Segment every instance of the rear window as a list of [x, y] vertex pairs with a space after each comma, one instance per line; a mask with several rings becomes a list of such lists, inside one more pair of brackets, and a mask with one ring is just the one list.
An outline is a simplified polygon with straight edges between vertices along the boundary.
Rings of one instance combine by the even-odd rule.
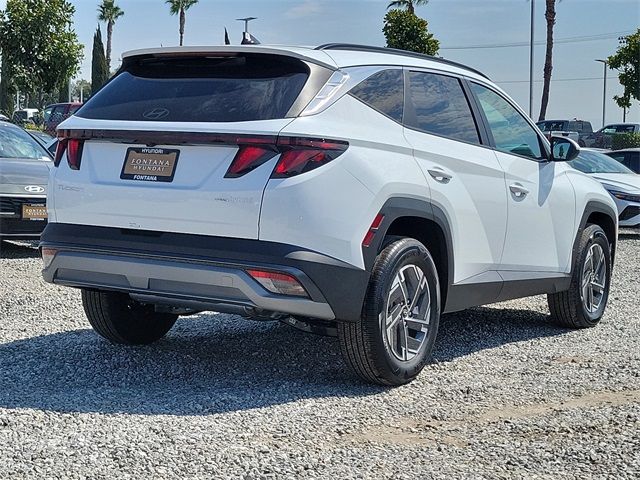
[[557, 131], [565, 131], [566, 122], [562, 121], [544, 121], [536, 123], [536, 124], [540, 130], [544, 132]]
[[402, 122], [403, 114], [404, 92], [404, 83], [403, 72], [400, 68], [395, 70], [386, 70], [378, 72], [362, 82], [350, 91], [351, 94], [366, 104], [385, 115], [398, 122]]
[[309, 75], [309, 69], [303, 62], [283, 56], [252, 54], [238, 56], [227, 56], [199, 58], [141, 58], [125, 63], [124, 70], [88, 101], [75, 115], [90, 119], [180, 122], [235, 122], [284, 118], [303, 88]]

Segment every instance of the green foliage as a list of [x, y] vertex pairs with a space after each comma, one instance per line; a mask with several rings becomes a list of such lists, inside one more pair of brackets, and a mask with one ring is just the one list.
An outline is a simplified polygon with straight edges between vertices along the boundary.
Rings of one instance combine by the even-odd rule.
[[98, 9], [98, 20], [108, 23], [109, 22], [115, 22], [119, 18], [124, 15], [124, 11], [120, 7], [115, 4], [115, 0], [103, 0]]
[[44, 93], [57, 91], [66, 80], [77, 74], [83, 55], [83, 47], [79, 42], [72, 25], [75, 8], [66, 0], [8, 0], [6, 8], [0, 15], [0, 46], [11, 69], [13, 81], [17, 88], [23, 91], [38, 93], [40, 102], [42, 102]]
[[407, 10], [402, 10], [397, 9], [389, 11], [385, 16], [384, 21], [383, 32], [386, 38], [388, 47], [401, 49], [431, 55], [437, 55], [439, 48], [439, 42], [432, 34], [428, 32], [428, 22]]
[[2, 64], [0, 67], [0, 113], [1, 113], [10, 118], [14, 110], [14, 98], [15, 90], [10, 70], [10, 66], [3, 56], [2, 60]]
[[629, 148], [636, 148], [640, 147], [640, 133], [617, 133], [612, 135], [612, 149], [617, 150]]
[[170, 7], [170, 11], [171, 15], [177, 15], [184, 12], [197, 3], [200, 0], [166, 0], [166, 2]]
[[106, 83], [109, 77], [109, 69], [107, 65], [103, 41], [99, 25], [94, 35], [92, 57], [92, 88], [91, 93], [92, 95]]
[[388, 4], [387, 9], [405, 9], [413, 14], [415, 11], [415, 6], [423, 5], [427, 4], [429, 0], [393, 0]]
[[619, 74], [619, 82], [624, 87], [624, 92], [622, 96], [614, 96], [616, 103], [622, 108], [631, 108], [631, 99], [640, 100], [640, 28], [635, 33], [622, 38], [618, 49], [615, 54], [609, 57], [607, 61], [610, 68], [618, 70]]

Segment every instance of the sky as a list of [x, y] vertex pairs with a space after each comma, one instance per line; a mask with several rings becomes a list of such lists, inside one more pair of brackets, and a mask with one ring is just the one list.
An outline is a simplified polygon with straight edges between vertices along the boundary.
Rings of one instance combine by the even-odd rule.
[[[232, 44], [239, 43], [243, 28], [236, 18], [254, 16], [259, 18], [250, 24], [250, 32], [264, 44], [314, 45], [333, 42], [344, 42], [384, 46], [382, 26], [388, 0], [202, 0], [187, 12], [185, 45], [223, 44], [224, 27], [228, 29]], [[431, 0], [427, 5], [417, 7], [416, 13], [429, 22], [429, 29], [441, 43], [440, 56], [480, 69], [504, 89], [527, 111], [529, 102], [529, 70], [530, 0]], [[547, 118], [578, 118], [591, 121], [595, 129], [602, 125], [603, 64], [595, 61], [613, 54], [618, 46], [618, 36], [635, 31], [640, 25], [640, 0], [560, 0], [557, 4], [557, 17], [555, 29], [554, 64]], [[112, 69], [117, 68], [121, 52], [138, 48], [178, 45], [178, 17], [172, 17], [164, 0], [115, 0], [126, 14], [117, 21], [114, 32]], [[92, 39], [97, 23], [97, 0], [70, 0], [76, 9], [74, 23], [79, 39], [86, 47], [80, 78], [90, 79], [90, 70]], [[534, 100], [533, 116], [537, 120], [540, 106], [545, 48], [546, 23], [544, 17], [545, 0], [535, 0], [535, 33]], [[622, 91], [615, 71], [607, 70], [606, 123], [622, 121], [622, 111], [611, 98]], [[640, 104], [636, 101], [627, 115], [627, 121], [640, 122]], [[497, 48], [483, 48], [505, 44], [517, 45]], [[0, 8], [4, 8], [7, 0], [0, 0]], [[104, 40], [107, 33], [102, 25]]]

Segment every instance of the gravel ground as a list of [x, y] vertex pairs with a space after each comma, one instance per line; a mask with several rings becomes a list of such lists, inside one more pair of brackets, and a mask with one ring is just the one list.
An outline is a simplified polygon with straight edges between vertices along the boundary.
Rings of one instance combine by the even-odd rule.
[[442, 321], [433, 364], [412, 385], [390, 390], [361, 384], [350, 375], [340, 357], [336, 339], [307, 335], [279, 324], [250, 322], [231, 315], [201, 314], [181, 320], [164, 340], [151, 347], [133, 348], [110, 345], [88, 330], [77, 291], [44, 284], [39, 275], [40, 262], [33, 249], [4, 243], [0, 259], [0, 479], [89, 478], [338, 478], [447, 478], [640, 478], [640, 235], [622, 233], [609, 308], [600, 326], [586, 331], [569, 331], [551, 326], [544, 297], [513, 301], [447, 316]]

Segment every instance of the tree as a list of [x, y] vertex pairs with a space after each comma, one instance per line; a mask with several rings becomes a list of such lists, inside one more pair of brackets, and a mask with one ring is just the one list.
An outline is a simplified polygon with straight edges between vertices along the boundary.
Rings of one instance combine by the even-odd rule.
[[10, 69], [10, 64], [5, 59], [4, 54], [2, 57], [2, 64], [0, 67], [0, 112], [10, 118], [14, 110], [14, 97], [15, 91], [12, 80], [12, 75]]
[[427, 4], [429, 0], [393, 0], [388, 4], [387, 9], [405, 9], [412, 14], [415, 14], [415, 6], [423, 5]]
[[635, 33], [621, 38], [619, 47], [614, 55], [610, 56], [607, 60], [609, 68], [618, 70], [619, 74], [618, 79], [624, 90], [621, 96], [615, 95], [614, 99], [618, 105], [625, 110], [631, 107], [631, 99], [640, 100], [640, 28]]
[[97, 91], [105, 84], [109, 77], [109, 70], [107, 64], [100, 27], [98, 26], [95, 34], [94, 35], [92, 57], [92, 80], [91, 82], [92, 86], [91, 93], [93, 95]]
[[8, 0], [5, 11], [0, 13], [0, 48], [4, 53], [4, 59], [10, 66], [13, 82], [17, 88], [24, 92], [32, 92], [37, 94], [39, 108], [43, 107], [44, 94], [57, 92], [64, 83], [78, 72], [83, 55], [83, 47], [79, 42], [72, 25], [72, 21], [75, 10], [68, 0]]
[[170, 15], [179, 15], [179, 26], [180, 42], [180, 46], [183, 46], [184, 32], [186, 17], [186, 11], [194, 5], [198, 3], [198, 0], [166, 0], [166, 3], [170, 5]]
[[98, 9], [98, 20], [101, 21], [106, 22], [107, 26], [107, 37], [106, 56], [106, 60], [109, 70], [111, 67], [112, 39], [114, 26], [117, 19], [124, 15], [124, 11], [115, 4], [115, 0], [103, 0]]
[[540, 112], [538, 121], [541, 121], [545, 119], [549, 98], [550, 83], [552, 74], [553, 40], [553, 32], [556, 19], [556, 13], [555, 6], [556, 0], [546, 0], [546, 7], [545, 16], [547, 29], [546, 30], [546, 50], [545, 63], [543, 73], [544, 78]]
[[407, 10], [394, 9], [390, 11], [385, 15], [384, 20], [383, 32], [387, 41], [387, 47], [407, 50], [430, 55], [436, 55], [439, 49], [439, 41], [432, 36], [434, 35], [428, 32], [428, 22]]

